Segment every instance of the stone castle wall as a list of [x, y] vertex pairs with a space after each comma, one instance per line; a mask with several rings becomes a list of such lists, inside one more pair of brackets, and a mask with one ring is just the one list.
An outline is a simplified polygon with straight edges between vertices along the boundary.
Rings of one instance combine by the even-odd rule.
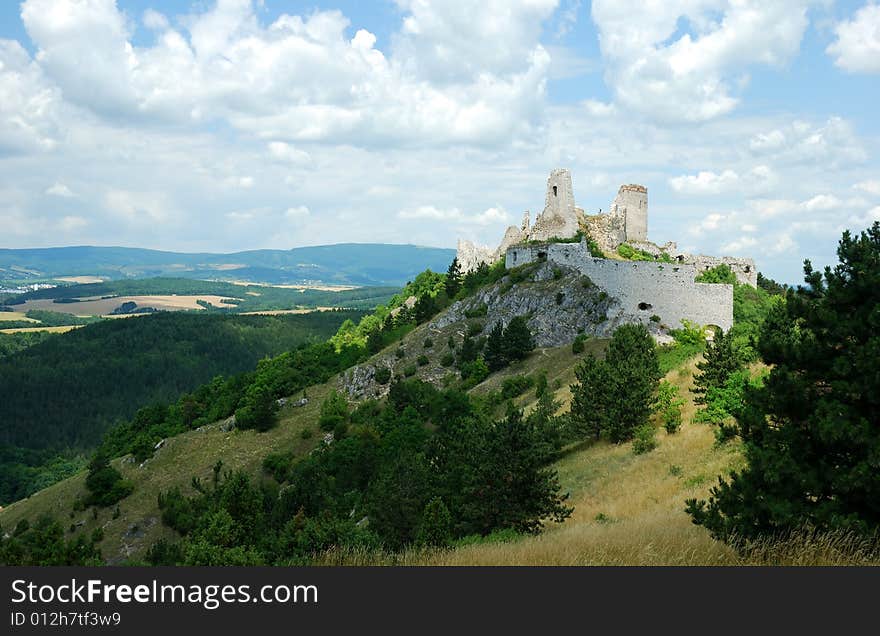
[[679, 260], [685, 263], [693, 264], [698, 272], [702, 272], [718, 266], [724, 264], [728, 265], [740, 283], [751, 285], [753, 287], [757, 287], [757, 269], [753, 259], [732, 257], [720, 257], [701, 255], [681, 254], [674, 257]]
[[633, 262], [594, 258], [589, 255], [585, 243], [576, 244], [551, 243], [543, 245], [523, 245], [511, 247], [506, 254], [506, 266], [510, 268], [536, 261], [546, 260], [570, 266], [585, 274], [600, 288], [619, 300], [619, 318], [621, 322], [630, 321], [649, 322], [652, 315], [659, 316], [661, 323], [671, 328], [679, 328], [683, 319], [703, 325], [716, 325], [727, 332], [733, 325], [733, 289], [731, 285], [694, 283], [698, 270], [693, 264], [675, 264], [641, 261]]

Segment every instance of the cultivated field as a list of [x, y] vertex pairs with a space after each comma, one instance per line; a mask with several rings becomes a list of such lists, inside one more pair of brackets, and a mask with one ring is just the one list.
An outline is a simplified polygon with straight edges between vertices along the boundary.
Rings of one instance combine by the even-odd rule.
[[140, 307], [153, 307], [160, 310], [172, 311], [187, 310], [197, 310], [204, 309], [197, 302], [201, 300], [219, 307], [230, 306], [224, 305], [221, 301], [228, 298], [224, 296], [210, 295], [145, 295], [143, 296], [121, 296], [104, 299], [88, 299], [73, 303], [56, 303], [50, 299], [28, 300], [24, 304], [14, 306], [22, 312], [36, 309], [52, 311], [80, 316], [100, 316], [109, 314], [115, 309], [125, 302], [134, 302]]
[[0, 329], [0, 333], [7, 334], [45, 331], [51, 333], [64, 333], [79, 328], [84, 325], [69, 325], [65, 326], [43, 326], [20, 328]]

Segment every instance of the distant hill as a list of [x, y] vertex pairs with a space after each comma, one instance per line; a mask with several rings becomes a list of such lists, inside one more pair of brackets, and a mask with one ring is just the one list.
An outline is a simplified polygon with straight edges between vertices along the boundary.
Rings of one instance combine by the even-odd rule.
[[350, 243], [296, 248], [289, 250], [255, 250], [228, 254], [206, 253], [182, 253], [123, 247], [92, 247], [86, 246], [28, 249], [0, 249], [0, 281], [59, 277], [96, 276], [118, 279], [168, 276], [203, 279], [236, 280], [277, 284], [316, 283], [365, 286], [401, 286], [427, 268], [437, 271], [445, 271], [455, 254], [456, 250], [408, 245]]

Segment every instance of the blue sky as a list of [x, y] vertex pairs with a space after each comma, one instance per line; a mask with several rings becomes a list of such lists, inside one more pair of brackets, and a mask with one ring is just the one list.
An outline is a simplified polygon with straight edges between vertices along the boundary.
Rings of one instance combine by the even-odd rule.
[[635, 182], [649, 187], [649, 238], [696, 252], [754, 257], [762, 271], [783, 280], [798, 281], [804, 257], [819, 265], [833, 262], [836, 240], [845, 228], [861, 229], [880, 216], [880, 124], [875, 112], [880, 94], [880, 9], [876, 2], [683, 0], [649, 4], [625, 0], [536, 0], [321, 2], [226, 0], [31, 0], [0, 3], [0, 248], [87, 244], [221, 251], [341, 242], [404, 242], [453, 247], [458, 237], [494, 244], [525, 209], [540, 213], [546, 176], [554, 166], [572, 169], [576, 200], [589, 212], [607, 209], [620, 184]]

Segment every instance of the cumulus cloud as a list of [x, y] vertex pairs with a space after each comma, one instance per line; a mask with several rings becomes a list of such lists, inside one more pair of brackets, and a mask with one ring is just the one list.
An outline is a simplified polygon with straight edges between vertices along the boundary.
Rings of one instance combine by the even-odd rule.
[[50, 195], [66, 198], [72, 198], [76, 195], [64, 184], [60, 182], [56, 182], [45, 190], [45, 194]]
[[873, 179], [859, 182], [853, 186], [854, 189], [859, 190], [873, 196], [880, 196], [880, 180], [874, 180]]
[[400, 211], [397, 216], [401, 219], [425, 219], [460, 223], [460, 224], [484, 226], [509, 222], [509, 214], [504, 210], [497, 207], [488, 208], [482, 213], [467, 215], [457, 208], [441, 209], [431, 205], [427, 205]]
[[266, 27], [258, 23], [251, 0], [220, 0], [208, 11], [188, 15], [178, 30], [156, 11], [144, 13], [144, 24], [158, 33], [155, 43], [141, 48], [131, 43], [131, 26], [112, 0], [25, 0], [21, 19], [39, 51], [40, 65], [62, 90], [65, 98], [102, 116], [190, 124], [222, 119], [237, 128], [273, 141], [418, 140], [422, 143], [501, 143], [535, 122], [544, 95], [550, 56], [538, 41], [542, 22], [552, 14], [557, 0], [466, 2], [432, 5], [419, 1], [398, 3], [405, 14], [391, 58], [377, 48], [375, 35], [361, 28], [350, 39], [345, 33], [351, 24], [340, 11], [315, 11], [305, 17], [283, 14]]
[[803, 120], [797, 120], [786, 126], [755, 134], [749, 141], [749, 147], [754, 156], [785, 162], [822, 162], [835, 166], [842, 163], [864, 161], [868, 155], [849, 122], [838, 116], [831, 116], [820, 126]]
[[620, 102], [631, 109], [662, 121], [705, 121], [729, 112], [737, 105], [736, 87], [745, 83], [748, 68], [753, 65], [781, 67], [797, 53], [807, 23], [808, 0], [796, 0], [784, 3], [769, 3], [756, 0], [685, 0], [647, 3], [630, 0], [593, 0], [592, 17], [598, 29], [601, 52], [607, 63], [605, 78]]
[[57, 144], [58, 131], [57, 116], [61, 98], [60, 91], [47, 81], [39, 65], [31, 60], [29, 55], [17, 41], [0, 39], [0, 156], [5, 154], [52, 150]]
[[880, 73], [880, 5], [871, 2], [858, 10], [852, 18], [838, 23], [835, 27], [836, 40], [827, 47], [826, 52], [834, 58], [835, 65], [848, 72], [857, 73]]
[[764, 165], [760, 165], [741, 175], [730, 169], [717, 173], [710, 171], [701, 171], [694, 175], [683, 175], [669, 179], [670, 187], [676, 192], [693, 196], [710, 195], [715, 195], [737, 191], [743, 191], [754, 192], [765, 188], [776, 183], [778, 178], [772, 169]]
[[309, 207], [300, 205], [302, 206], [291, 207], [286, 210], [285, 215], [288, 219], [301, 219], [309, 216], [310, 212]]

